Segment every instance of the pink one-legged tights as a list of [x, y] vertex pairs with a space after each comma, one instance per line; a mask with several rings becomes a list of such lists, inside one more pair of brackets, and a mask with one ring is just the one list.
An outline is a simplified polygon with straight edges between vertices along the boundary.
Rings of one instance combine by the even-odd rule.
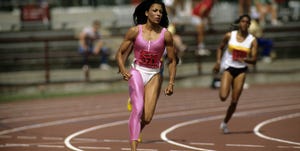
[[140, 73], [140, 72], [135, 69], [132, 68], [130, 71], [131, 75], [132, 75], [130, 79], [129, 80], [129, 92], [131, 100], [132, 108], [132, 110], [129, 119], [129, 125], [130, 139], [133, 140], [138, 140], [141, 129], [141, 117], [143, 113], [144, 99], [144, 86], [141, 74]]

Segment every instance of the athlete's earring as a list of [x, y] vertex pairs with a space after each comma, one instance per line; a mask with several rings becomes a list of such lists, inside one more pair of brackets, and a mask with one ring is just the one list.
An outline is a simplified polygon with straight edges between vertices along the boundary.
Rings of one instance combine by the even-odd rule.
[[145, 16], [149, 17], [148, 16], [148, 11], [145, 11]]

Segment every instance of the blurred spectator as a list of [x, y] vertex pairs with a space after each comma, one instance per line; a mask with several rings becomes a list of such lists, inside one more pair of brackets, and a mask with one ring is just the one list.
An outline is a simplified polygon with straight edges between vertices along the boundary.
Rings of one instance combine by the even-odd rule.
[[49, 26], [50, 16], [49, 5], [47, 1], [45, 0], [41, 0], [40, 2], [41, 14], [42, 12], [41, 16], [42, 14], [42, 20], [43, 24], [44, 24], [48, 26]]
[[169, 19], [170, 21], [171, 19], [171, 23], [174, 17], [176, 12], [175, 11], [174, 1], [176, 0], [163, 0], [163, 1], [165, 4], [167, 12]]
[[174, 0], [173, 5], [174, 3], [173, 7], [175, 10], [177, 14], [176, 14], [177, 16], [175, 17], [180, 16], [180, 19], [183, 19], [184, 17], [191, 16], [192, 4], [193, 3], [192, 0]]
[[173, 41], [177, 57], [178, 57], [179, 61], [178, 63], [179, 65], [182, 64], [182, 58], [184, 54], [185, 50], [186, 52], [187, 47], [183, 42], [181, 36], [177, 34], [176, 33], [176, 28], [174, 23], [171, 23], [168, 28], [168, 32], [169, 31], [172, 33], [173, 37]]
[[283, 24], [279, 21], [278, 22], [277, 7], [277, 2], [274, 0], [254, 0], [254, 4], [259, 14], [259, 22], [263, 27], [266, 23], [266, 16], [270, 14], [271, 16], [271, 25], [276, 26]]
[[195, 26], [196, 24], [197, 36], [197, 49], [195, 53], [198, 57], [198, 69], [199, 75], [202, 71], [201, 60], [200, 56], [208, 56], [210, 55], [210, 51], [205, 47], [204, 40], [205, 26], [210, 20], [209, 16], [214, 4], [214, 0], [200, 0], [202, 1], [197, 1], [197, 2], [194, 6], [192, 13], [192, 22]]
[[131, 4], [133, 5], [137, 5], [142, 1], [140, 0], [131, 0]]
[[262, 61], [266, 63], [270, 63], [272, 61], [271, 56], [271, 52], [273, 47], [273, 43], [271, 39], [264, 38], [263, 35], [263, 30], [261, 26], [259, 24], [259, 19], [254, 17], [253, 18], [251, 21], [251, 24], [248, 30], [249, 30], [249, 32], [257, 38], [258, 46], [258, 47], [262, 49], [261, 52]]
[[239, 0], [239, 15], [248, 14], [250, 14], [251, 2], [253, 0]]
[[100, 36], [99, 29], [101, 28], [101, 24], [99, 20], [95, 20], [94, 22], [93, 20], [92, 26], [86, 27], [81, 31], [79, 38], [79, 42], [80, 46], [79, 49], [79, 53], [83, 55], [83, 64], [84, 64], [83, 68], [84, 70], [89, 68], [88, 63], [88, 57], [91, 55], [97, 55], [101, 54], [100, 57], [100, 63], [99, 68], [105, 70], [107, 70], [111, 68], [108, 64], [108, 60], [110, 52], [108, 48], [104, 47], [103, 42], [101, 39], [101, 34]]
[[288, 3], [289, 11], [291, 11], [291, 16], [292, 14], [291, 18], [294, 20], [299, 20], [300, 18], [300, 1], [294, 0], [289, 0]]
[[176, 0], [164, 0], [164, 1], [168, 15], [170, 19], [170, 23], [171, 22], [168, 27], [168, 31], [170, 31], [172, 33], [173, 37], [173, 41], [177, 57], [178, 57], [179, 61], [178, 65], [182, 63], [182, 56], [183, 56], [185, 51], [187, 48], [187, 47], [182, 41], [182, 40], [181, 36], [176, 33], [176, 25], [173, 21], [174, 18], [176, 14], [176, 12], [174, 4]]

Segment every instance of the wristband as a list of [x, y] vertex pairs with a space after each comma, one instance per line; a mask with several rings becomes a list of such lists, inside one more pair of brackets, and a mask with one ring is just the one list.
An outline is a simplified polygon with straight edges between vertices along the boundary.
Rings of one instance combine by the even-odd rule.
[[174, 86], [175, 85], [173, 81], [173, 83], [171, 82], [169, 82], [169, 86], [170, 85]]

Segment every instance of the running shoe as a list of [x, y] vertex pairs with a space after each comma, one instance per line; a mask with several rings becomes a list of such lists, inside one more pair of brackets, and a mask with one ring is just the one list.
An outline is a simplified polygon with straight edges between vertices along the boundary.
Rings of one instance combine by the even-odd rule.
[[102, 70], [110, 70], [111, 68], [112, 67], [107, 64], [102, 64], [98, 67]]
[[140, 143], [142, 142], [142, 134], [140, 134], [138, 140], [137, 139], [138, 143]]
[[89, 66], [87, 65], [83, 65], [82, 70], [85, 72], [89, 70]]
[[130, 96], [127, 101], [127, 110], [129, 111], [133, 110], [132, 109], [131, 101]]
[[196, 55], [203, 56], [210, 56], [211, 52], [207, 49], [201, 48], [197, 50], [196, 50], [195, 54], [196, 52]]
[[229, 130], [226, 123], [222, 122], [220, 125], [220, 128], [224, 134], [228, 134], [229, 132]]

